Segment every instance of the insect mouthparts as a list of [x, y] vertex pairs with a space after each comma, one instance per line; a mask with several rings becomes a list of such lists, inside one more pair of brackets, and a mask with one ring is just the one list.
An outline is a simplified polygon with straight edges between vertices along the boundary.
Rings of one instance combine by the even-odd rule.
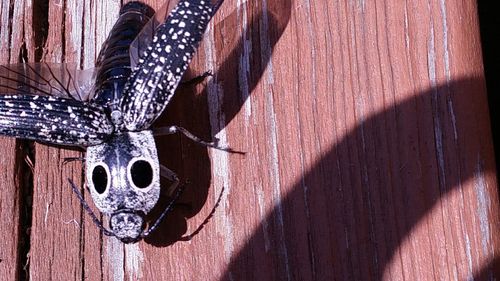
[[111, 215], [109, 223], [111, 231], [118, 239], [125, 243], [131, 243], [140, 240], [141, 235], [143, 232], [145, 227], [143, 214], [129, 210], [121, 210]]

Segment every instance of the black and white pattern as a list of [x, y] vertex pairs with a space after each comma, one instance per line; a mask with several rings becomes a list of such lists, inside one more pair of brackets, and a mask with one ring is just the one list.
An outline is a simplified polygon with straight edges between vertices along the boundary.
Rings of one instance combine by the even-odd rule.
[[90, 81], [93, 75], [94, 69], [82, 71], [71, 65], [52, 63], [27, 63], [0, 66], [0, 134], [60, 145], [90, 146], [101, 143], [113, 133], [114, 127], [104, 112], [101, 106], [87, 102], [90, 98], [91, 90], [93, 86]]
[[138, 131], [146, 129], [158, 118], [170, 101], [197, 48], [212, 16], [212, 5], [207, 1], [192, 1], [186, 0], [180, 2], [170, 13], [166, 23], [159, 26], [155, 33], [151, 44], [140, 58], [138, 64], [126, 85], [121, 106], [126, 129], [130, 131]]
[[35, 140], [53, 144], [66, 145], [88, 146], [102, 143], [113, 133], [114, 127], [106, 115], [101, 107], [71, 99], [51, 96], [27, 95], [8, 95], [4, 96], [0, 96], [0, 134], [10, 136]]
[[[82, 71], [66, 64], [35, 63], [0, 66], [0, 135], [10, 136], [61, 145], [86, 147], [86, 181], [96, 207], [110, 218], [110, 230], [106, 229], [92, 212], [72, 181], [70, 183], [84, 207], [104, 234], [114, 236], [126, 243], [135, 242], [149, 235], [171, 209], [172, 201], [149, 229], [145, 230], [144, 216], [156, 205], [160, 192], [160, 176], [166, 176], [177, 185], [178, 180], [174, 173], [159, 164], [153, 133], [149, 128], [169, 103], [201, 40], [211, 18], [222, 2], [213, 5], [207, 0], [181, 0], [164, 19], [168, 6], [163, 7], [159, 15], [153, 16], [149, 7], [139, 2], [130, 2], [123, 6], [118, 19], [100, 53], [96, 69]], [[217, 147], [210, 143], [203, 142], [180, 127], [173, 126], [168, 132], [180, 132], [201, 144]], [[178, 197], [182, 189], [178, 189], [173, 199]]]

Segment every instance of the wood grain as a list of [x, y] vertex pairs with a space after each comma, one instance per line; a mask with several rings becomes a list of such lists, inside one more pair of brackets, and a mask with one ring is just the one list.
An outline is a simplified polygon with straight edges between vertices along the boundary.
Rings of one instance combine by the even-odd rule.
[[[20, 256], [26, 253], [19, 249], [25, 246], [23, 244], [25, 241], [21, 237], [20, 232], [25, 231], [28, 226], [20, 218], [22, 217], [21, 213], [24, 209], [22, 203], [23, 176], [26, 166], [22, 154], [22, 144], [14, 139], [10, 138], [0, 137], [0, 150], [3, 154], [0, 158], [0, 238], [0, 275], [1, 279], [10, 280], [15, 280], [20, 274], [20, 269], [23, 265]], [[0, 4], [0, 64], [16, 63], [19, 55], [18, 51], [24, 43], [21, 36], [22, 30], [26, 23], [23, 18], [24, 12], [22, 1], [13, 5], [9, 5], [3, 1]]]
[[[138, 244], [124, 245], [115, 239], [102, 236], [83, 211], [67, 182], [68, 177], [82, 185], [83, 172], [81, 163], [61, 164], [63, 158], [78, 156], [81, 152], [35, 144], [30, 245], [18, 245], [26, 234], [19, 235], [23, 180], [25, 154], [13, 139], [1, 138], [0, 217], [0, 277], [12, 281], [24, 274], [34, 280], [462, 280], [492, 280], [499, 277], [499, 202], [475, 1], [429, 1], [249, 0], [225, 2], [217, 13], [190, 68], [187, 79], [211, 69], [215, 75], [197, 86], [181, 87], [157, 125], [177, 124], [205, 139], [217, 138], [220, 142], [247, 153], [243, 156], [205, 149], [177, 135], [157, 138], [160, 161], [190, 182], [177, 207], [153, 236]], [[121, 1], [47, 1], [46, 6], [26, 0], [13, 0], [0, 6], [0, 62], [16, 62], [24, 42], [29, 61], [35, 61], [42, 47], [41, 60], [75, 62], [86, 68], [91, 67], [118, 14]], [[209, 223], [187, 243], [180, 238], [193, 232], [210, 213], [222, 190], [222, 199]], [[148, 4], [157, 10], [164, 1], [148, 0]], [[22, 249], [29, 249], [29, 260], [18, 256]], [[46, 13], [47, 29], [38, 15]], [[151, 217], [161, 211], [159, 206]]]

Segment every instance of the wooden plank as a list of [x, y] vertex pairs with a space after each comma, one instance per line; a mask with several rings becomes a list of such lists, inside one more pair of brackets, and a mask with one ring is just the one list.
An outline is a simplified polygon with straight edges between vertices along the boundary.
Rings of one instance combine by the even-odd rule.
[[[83, 275], [82, 271], [84, 258], [81, 250], [83, 246], [81, 222], [82, 213], [80, 203], [74, 196], [66, 180], [70, 178], [81, 184], [81, 166], [78, 162], [62, 166], [62, 162], [65, 157], [78, 157], [81, 153], [35, 143], [35, 153], [36, 157], [34, 172], [33, 211], [31, 234], [30, 260], [29, 275], [31, 280], [73, 280], [80, 279]], [[80, 23], [83, 15], [81, 9], [75, 8], [75, 3], [71, 1], [50, 1], [43, 12], [48, 13], [48, 25], [46, 41], [44, 45], [42, 61], [53, 62], [74, 62], [78, 64], [80, 57], [78, 53], [81, 45], [82, 31], [78, 29], [80, 24], [70, 20], [77, 17]]]
[[[497, 183], [489, 123], [475, 1], [327, 1], [226, 1], [212, 23], [187, 76], [191, 77], [211, 69], [215, 75], [202, 84], [181, 89], [158, 124], [178, 124], [206, 139], [213, 137], [247, 153], [243, 156], [202, 148], [179, 136], [157, 138], [161, 162], [191, 182], [178, 207], [151, 238], [137, 244], [125, 245], [112, 238], [103, 237], [83, 212], [66, 181], [69, 176], [81, 184], [81, 164], [60, 165], [62, 158], [80, 154], [65, 149], [36, 145], [29, 273], [33, 280], [318, 280], [489, 280], [500, 277], [497, 266], [499, 215]], [[115, 1], [77, 1], [50, 2], [45, 60], [82, 62], [85, 67], [91, 66], [102, 43], [116, 18], [120, 4]], [[2, 160], [1, 204], [17, 198], [14, 141], [2, 139], [1, 144], [8, 152]], [[178, 241], [180, 237], [194, 231], [209, 214], [223, 188], [222, 200], [208, 224], [189, 242]], [[15, 276], [16, 258], [8, 262], [0, 255], [0, 272]], [[0, 210], [1, 234], [13, 232], [3, 226], [11, 214]], [[2, 249], [9, 249], [8, 256], [16, 254], [17, 241], [13, 239]], [[6, 6], [2, 6], [2, 38], [7, 38], [4, 29]], [[148, 4], [157, 9], [164, 1], [149, 0]], [[29, 58], [34, 57], [34, 50], [28, 50]]]
[[[19, 255], [25, 255], [25, 244], [23, 244], [25, 238], [21, 238], [22, 232], [29, 228], [29, 223], [20, 220], [21, 216], [21, 211], [26, 211], [26, 206], [21, 205], [24, 203], [22, 189], [27, 187], [23, 185], [25, 178], [24, 176], [26, 167], [22, 144], [11, 138], [0, 137], [0, 151], [2, 151], [2, 157], [0, 157], [0, 237], [2, 237], [0, 244], [0, 276], [6, 280], [16, 280], [21, 273], [22, 266], [26, 258]], [[28, 24], [24, 17], [24, 1], [18, 1], [10, 5], [3, 0], [0, 4], [0, 64], [17, 63], [21, 53], [22, 45], [27, 42], [23, 40], [23, 27]]]

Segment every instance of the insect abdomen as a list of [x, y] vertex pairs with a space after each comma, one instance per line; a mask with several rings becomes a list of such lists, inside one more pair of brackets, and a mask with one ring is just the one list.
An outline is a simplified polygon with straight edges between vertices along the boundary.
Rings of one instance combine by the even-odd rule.
[[120, 9], [120, 16], [111, 31], [100, 52], [96, 65], [98, 69], [96, 76], [96, 85], [95, 83], [96, 92], [94, 100], [101, 105], [105, 105], [109, 110], [113, 109], [113, 104], [117, 104], [121, 97], [124, 85], [131, 72], [131, 65], [129, 52], [129, 48], [131, 44], [145, 25], [153, 15], [154, 11], [148, 6], [139, 2], [129, 2]]

